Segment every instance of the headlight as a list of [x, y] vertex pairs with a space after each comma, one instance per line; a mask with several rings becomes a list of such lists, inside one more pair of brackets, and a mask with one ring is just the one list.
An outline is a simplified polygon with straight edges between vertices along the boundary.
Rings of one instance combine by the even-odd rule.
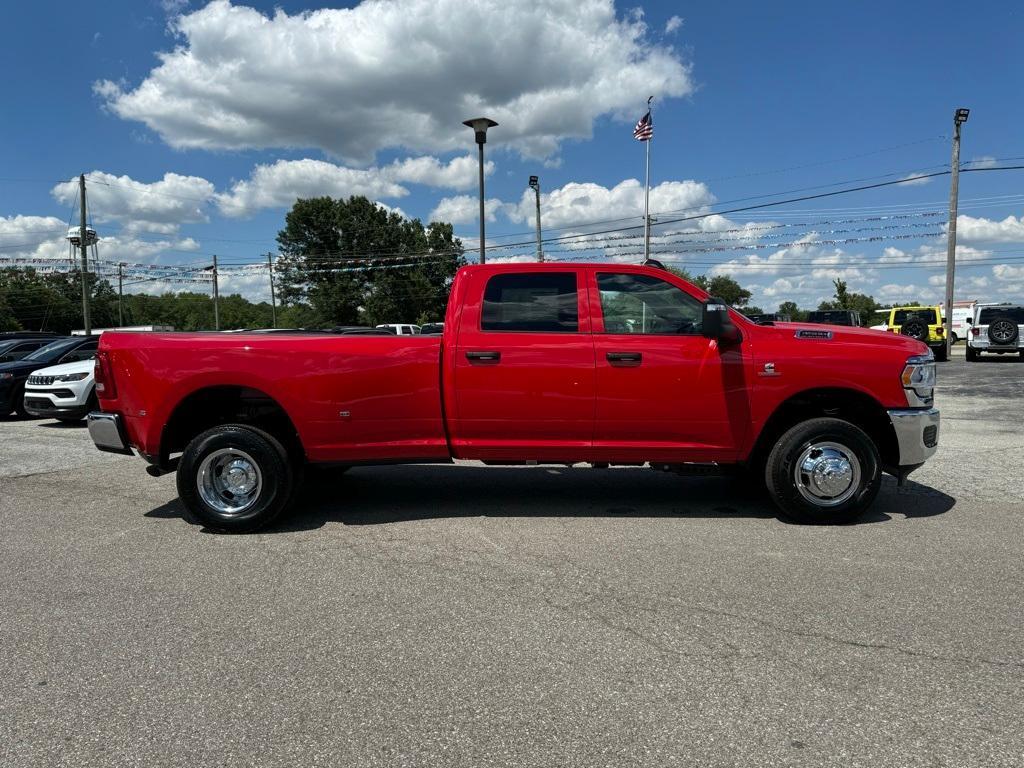
[[5, 373], [0, 373], [0, 380], [8, 380], [13, 378], [13, 374], [8, 372], [3, 372]]
[[901, 376], [902, 383], [907, 395], [908, 405], [913, 406], [923, 406], [930, 405], [933, 399], [936, 376], [936, 368], [933, 355], [930, 351], [927, 355], [909, 357]]
[[54, 380], [58, 382], [67, 382], [80, 381], [88, 377], [89, 373], [87, 372], [83, 372], [81, 373], [77, 373], [58, 375], [54, 377]]

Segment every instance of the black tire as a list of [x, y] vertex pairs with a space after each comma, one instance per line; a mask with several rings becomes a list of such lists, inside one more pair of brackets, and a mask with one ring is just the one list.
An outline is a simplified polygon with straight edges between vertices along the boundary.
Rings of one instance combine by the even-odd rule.
[[967, 362], [973, 362], [977, 361], [978, 357], [978, 352], [968, 344], [965, 349], [965, 356]]
[[[837, 524], [853, 522], [874, 502], [881, 483], [881, 464], [878, 448], [865, 432], [850, 422], [834, 418], [814, 418], [794, 426], [779, 439], [769, 455], [765, 469], [765, 481], [770, 496], [785, 517], [795, 522], [809, 524]], [[810, 481], [810, 475], [803, 473], [809, 482], [803, 484], [804, 492], [798, 486], [796, 467], [802, 456], [813, 462], [827, 461], [829, 453], [850, 458], [851, 482], [848, 488], [830, 498], [818, 497], [813, 489], [822, 490]], [[827, 468], [822, 466], [823, 474], [827, 474]]]
[[922, 320], [916, 318], [912, 318], [907, 320], [902, 324], [900, 332], [901, 334], [922, 342], [927, 341], [928, 335], [928, 325]]
[[21, 418], [26, 418], [30, 416], [24, 405], [24, 385], [23, 385], [14, 392], [14, 398], [13, 402], [14, 406], [14, 411], [17, 416]]
[[990, 342], [995, 345], [1003, 346], [1016, 344], [1019, 334], [1019, 330], [1016, 320], [1008, 316], [1000, 315], [991, 319], [988, 326], [987, 332]]
[[[226, 533], [243, 533], [255, 531], [273, 522], [288, 506], [292, 499], [294, 484], [294, 470], [281, 443], [268, 433], [253, 427], [232, 424], [215, 427], [196, 436], [185, 448], [177, 470], [177, 488], [180, 499], [190, 512], [209, 528]], [[234, 494], [228, 491], [218, 491], [218, 485], [224, 485], [225, 463], [243, 479], [236, 489], [246, 488], [246, 479], [252, 480], [249, 494]], [[234, 501], [239, 511], [227, 511]], [[219, 507], [211, 504], [211, 499], [219, 503]]]
[[936, 362], [944, 362], [948, 360], [948, 355], [947, 350], [945, 344], [941, 347], [933, 348], [934, 355]]

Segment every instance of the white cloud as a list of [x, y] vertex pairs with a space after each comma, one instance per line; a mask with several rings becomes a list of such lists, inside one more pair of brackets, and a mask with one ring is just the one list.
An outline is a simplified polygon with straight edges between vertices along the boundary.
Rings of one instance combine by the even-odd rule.
[[[470, 195], [458, 195], [441, 199], [429, 216], [430, 221], [442, 221], [458, 225], [479, 222], [479, 197]], [[498, 213], [507, 209], [507, 204], [496, 198], [490, 198], [485, 201], [485, 218], [487, 222], [495, 221]]]
[[[214, 187], [212, 183], [200, 177], [166, 173], [161, 181], [149, 183], [140, 182], [126, 175], [118, 176], [100, 171], [94, 171], [86, 176], [88, 210], [96, 221], [102, 223], [115, 222], [121, 224], [126, 231], [151, 232], [173, 236], [182, 224], [205, 222], [208, 218], [205, 209], [214, 196]], [[77, 178], [55, 185], [50, 194], [61, 204], [71, 206], [79, 195], [79, 182]]]
[[[425, 156], [398, 160], [381, 170], [384, 174], [400, 182], [413, 183], [434, 187], [460, 190], [472, 188], [478, 184], [479, 160], [471, 154], [454, 158], [446, 164], [431, 156]], [[493, 161], [486, 161], [484, 165], [485, 175], [491, 175], [495, 168]]]
[[681, 28], [683, 24], [683, 20], [679, 15], [674, 15], [669, 18], [665, 26], [665, 34], [673, 34]]
[[105, 80], [95, 83], [94, 90], [111, 112], [124, 119], [143, 122], [173, 147], [217, 149], [314, 147], [355, 162], [368, 163], [381, 148], [404, 147], [414, 151], [445, 152], [469, 145], [472, 139], [461, 120], [485, 114], [501, 123], [490, 138], [535, 158], [553, 155], [564, 138], [590, 138], [595, 120], [605, 114], [632, 121], [647, 95], [678, 98], [693, 91], [689, 68], [672, 48], [651, 42], [645, 22], [638, 16], [617, 17], [612, 0], [553, 0], [543, 3], [508, 3], [503, 0], [366, 0], [352, 9], [324, 9], [293, 15], [279, 9], [271, 16], [227, 0], [217, 0], [170, 23], [180, 42], [173, 50], [159, 54], [160, 62], [137, 87]]
[[957, 240], [965, 242], [1024, 242], [1024, 216], [1020, 217], [1008, 216], [1001, 221], [997, 221], [985, 218], [977, 218], [961, 214], [957, 219]]
[[[571, 183], [542, 194], [542, 221], [545, 227], [567, 227], [595, 221], [633, 217], [642, 218], [644, 205], [644, 186], [637, 179], [627, 179], [610, 188], [594, 183]], [[704, 183], [688, 180], [663, 182], [650, 189], [650, 208], [652, 212], [685, 211], [696, 213], [703, 212], [716, 199]], [[509, 219], [516, 223], [532, 223], [535, 216], [535, 193], [526, 189], [518, 203], [510, 204], [507, 210]]]
[[[246, 180], [235, 182], [229, 191], [216, 196], [221, 212], [229, 217], [245, 217], [262, 208], [289, 207], [299, 198], [326, 196], [345, 198], [354, 195], [362, 195], [374, 200], [405, 197], [409, 191], [401, 182], [456, 189], [472, 188], [478, 181], [478, 160], [471, 156], [461, 156], [444, 163], [432, 156], [399, 159], [387, 166], [355, 169], [315, 159], [281, 160], [269, 165], [257, 165]], [[494, 165], [489, 161], [485, 166], [485, 173], [493, 173]]]
[[971, 159], [968, 164], [973, 168], [991, 168], [997, 165], [996, 157], [987, 156], [981, 156]]
[[361, 195], [371, 199], [401, 197], [407, 194], [408, 190], [376, 169], [353, 169], [318, 160], [304, 159], [295, 161], [280, 160], [270, 165], [257, 165], [251, 173], [249, 179], [237, 182], [231, 188], [230, 192], [217, 195], [218, 206], [224, 215], [234, 217], [246, 216], [261, 208], [288, 207], [297, 199], [323, 196], [342, 197]]
[[1003, 281], [1015, 281], [1024, 280], [1024, 266], [1014, 266], [1006, 264], [993, 265], [992, 272], [996, 278]]
[[931, 182], [932, 178], [918, 173], [913, 173], [903, 177], [899, 186], [912, 186], [925, 185]]
[[189, 4], [189, 0], [160, 0], [160, 7], [167, 15], [178, 15], [187, 8]]

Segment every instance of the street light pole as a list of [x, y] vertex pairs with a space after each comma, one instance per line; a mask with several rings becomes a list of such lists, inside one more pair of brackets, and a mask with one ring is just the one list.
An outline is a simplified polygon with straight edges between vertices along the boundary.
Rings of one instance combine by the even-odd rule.
[[958, 209], [958, 192], [961, 125], [967, 121], [970, 109], [958, 108], [954, 115], [954, 129], [951, 164], [951, 188], [950, 193], [947, 250], [945, 305], [945, 334], [946, 358], [950, 356], [952, 349], [952, 332], [955, 268], [956, 232]]
[[87, 252], [89, 241], [87, 230], [86, 187], [84, 174], [80, 174], [80, 233], [82, 294], [84, 334], [91, 335], [91, 325], [88, 278], [88, 259]]
[[476, 118], [464, 121], [463, 124], [473, 129], [475, 134], [475, 140], [478, 146], [479, 154], [479, 244], [480, 264], [485, 263], [485, 196], [484, 163], [484, 146], [488, 128], [495, 127], [498, 123], [488, 118]]
[[544, 261], [542, 249], [542, 234], [541, 223], [540, 200], [540, 188], [538, 176], [529, 176], [529, 186], [534, 189], [536, 198], [536, 227], [537, 249], [537, 259], [539, 263]]

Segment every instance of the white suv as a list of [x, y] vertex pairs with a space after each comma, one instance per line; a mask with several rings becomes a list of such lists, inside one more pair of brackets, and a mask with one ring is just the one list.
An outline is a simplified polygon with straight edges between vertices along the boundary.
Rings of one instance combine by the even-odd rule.
[[1008, 353], [1018, 353], [1024, 359], [1024, 305], [1018, 304], [1005, 303], [1001, 304], [977, 304], [970, 322], [970, 331], [967, 338], [966, 355], [967, 361], [976, 361], [982, 352], [1003, 354]]
[[67, 422], [81, 421], [90, 411], [99, 410], [95, 394], [94, 360], [87, 359], [44, 368], [31, 373], [26, 382], [24, 398], [24, 408], [31, 415], [44, 418], [50, 417]]

